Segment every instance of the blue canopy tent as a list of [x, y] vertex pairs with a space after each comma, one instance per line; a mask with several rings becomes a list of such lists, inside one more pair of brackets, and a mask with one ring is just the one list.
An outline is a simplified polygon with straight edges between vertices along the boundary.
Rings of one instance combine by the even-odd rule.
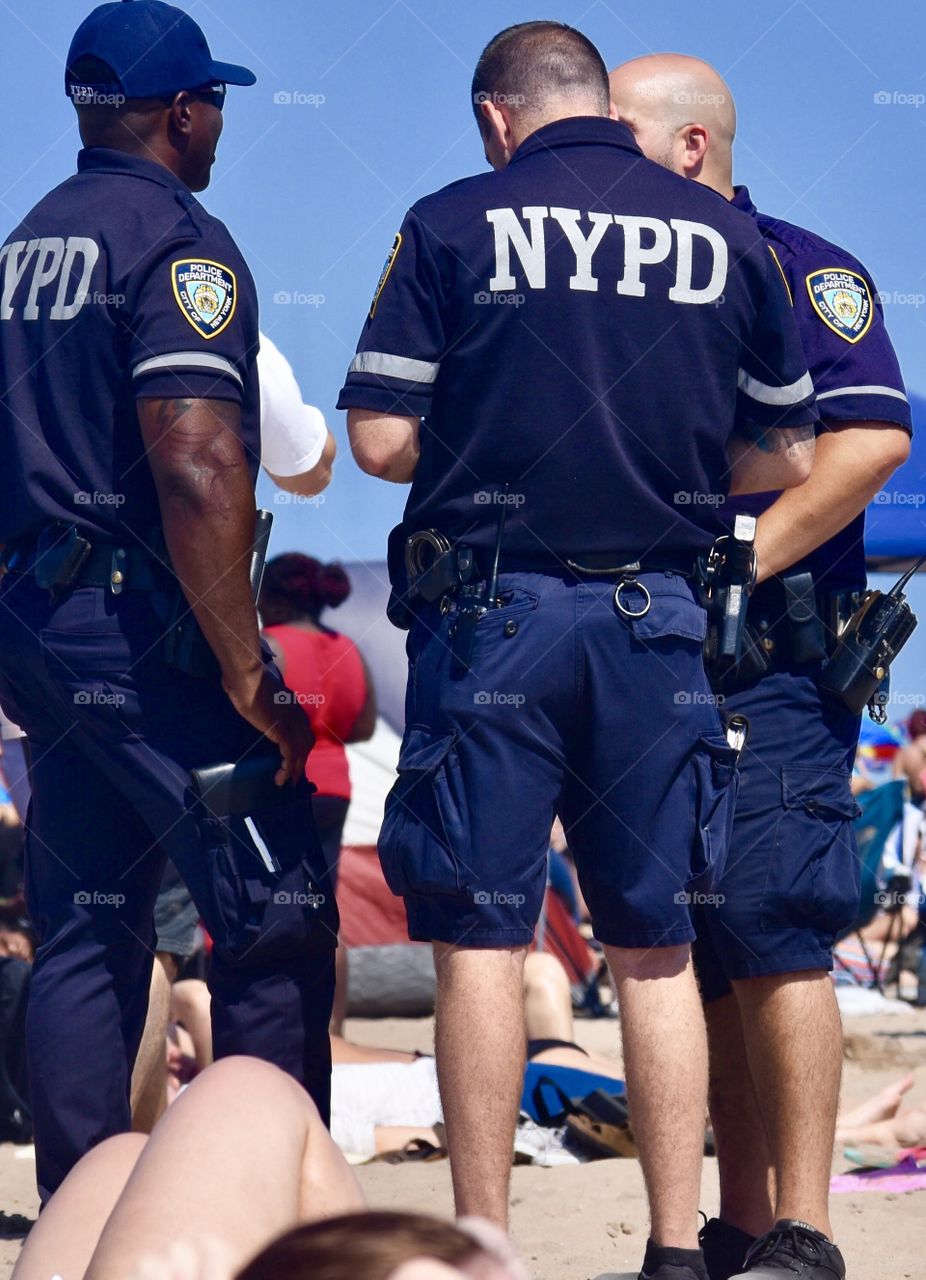
[[926, 552], [926, 398], [910, 395], [915, 427], [910, 458], [895, 474], [867, 510], [866, 548], [869, 570], [899, 573]]

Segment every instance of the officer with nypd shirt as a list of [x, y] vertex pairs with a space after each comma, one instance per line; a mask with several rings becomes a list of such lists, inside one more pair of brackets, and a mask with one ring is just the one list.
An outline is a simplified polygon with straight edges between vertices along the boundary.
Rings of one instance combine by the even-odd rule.
[[493, 172], [456, 183], [414, 205], [395, 240], [339, 400], [359, 465], [374, 476], [412, 485], [402, 524], [391, 540], [394, 615], [411, 622], [406, 730], [379, 846], [387, 881], [405, 899], [411, 937], [434, 942], [438, 972], [437, 1051], [457, 1208], [504, 1223], [523, 1056], [521, 969], [541, 908], [550, 824], [558, 811], [564, 822], [597, 935], [606, 946], [620, 1000], [630, 1096], [653, 1218], [644, 1276], [669, 1280], [697, 1254], [697, 1210], [707, 1078], [704, 1030], [690, 959], [689, 885], [709, 882], [726, 843], [735, 759], [706, 683], [701, 652], [707, 622], [689, 577], [719, 530], [711, 500], [677, 504], [678, 491], [705, 496], [737, 491], [790, 487], [808, 476], [814, 416], [812, 390], [781, 275], [748, 217], [643, 159], [628, 130], [609, 118], [607, 75], [598, 51], [579, 32], [553, 21], [509, 27], [486, 46], [474, 75], [474, 109]]
[[803, 1275], [808, 1280], [842, 1280], [846, 1266], [832, 1239], [827, 1200], [842, 1055], [842, 1031], [830, 977], [833, 941], [857, 917], [859, 888], [850, 776], [860, 719], [817, 686], [822, 664], [865, 590], [864, 508], [908, 455], [911, 417], [902, 379], [870, 276], [854, 257], [810, 231], [758, 212], [745, 187], [732, 186], [732, 147], [737, 116], [730, 90], [713, 68], [692, 57], [668, 54], [635, 59], [611, 73], [612, 99], [646, 155], [679, 174], [717, 191], [754, 220], [785, 277], [822, 417], [812, 476], [769, 508], [771, 495], [731, 502], [728, 509], [757, 513], [758, 584], [748, 605], [748, 648], [737, 670], [721, 680], [725, 711], [745, 714], [750, 721], [727, 868], [717, 887], [717, 903], [701, 910], [695, 954], [711, 1042], [711, 1111], [722, 1181], [720, 1214], [702, 1232], [710, 1279]]
[[[207, 187], [221, 127], [226, 83], [254, 84], [250, 70], [212, 60], [203, 32], [184, 12], [155, 0], [129, 0], [97, 7], [77, 30], [68, 53], [66, 79], [84, 145], [75, 174], [42, 199], [0, 248], [0, 468], [5, 479], [0, 532], [5, 572], [0, 590], [0, 704], [28, 735], [32, 786], [26, 857], [27, 902], [39, 937], [28, 1016], [27, 1041], [40, 1193], [49, 1196], [82, 1154], [106, 1137], [130, 1129], [129, 1079], [145, 1020], [154, 941], [151, 912], [167, 856], [186, 881], [214, 943], [210, 980], [216, 1053], [249, 1053], [275, 1062], [305, 1084], [326, 1114], [330, 1071], [329, 1042], [336, 909], [320, 885], [325, 869], [302, 776], [311, 734], [261, 647], [250, 572], [255, 535], [254, 482], [260, 455], [257, 300], [249, 271], [228, 232], [191, 194]], [[247, 763], [256, 790], [204, 799], [193, 788], [193, 770]]]

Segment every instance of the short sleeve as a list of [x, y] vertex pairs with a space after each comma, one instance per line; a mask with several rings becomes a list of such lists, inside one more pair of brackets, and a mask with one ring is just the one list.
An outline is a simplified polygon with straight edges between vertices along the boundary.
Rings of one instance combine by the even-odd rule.
[[136, 396], [160, 398], [210, 398], [243, 401], [245, 384], [258, 342], [256, 293], [248, 269], [224, 228], [215, 228], [194, 239], [176, 242], [140, 263], [139, 278], [133, 282], [128, 323], [130, 333], [129, 361]]
[[303, 402], [301, 391], [288, 360], [265, 335], [261, 333], [258, 359], [261, 414], [261, 464], [271, 475], [281, 477], [299, 476], [312, 469], [320, 460], [328, 435], [327, 423], [320, 410]]
[[338, 408], [363, 408], [395, 415], [425, 417], [429, 412], [445, 346], [443, 315], [443, 289], [438, 260], [438, 248], [414, 209], [409, 212], [387, 258], [357, 348], [338, 401]]
[[912, 431], [911, 411], [899, 365], [885, 325], [880, 300], [869, 275], [855, 259], [822, 253], [811, 260], [805, 255], [792, 267], [792, 288], [795, 313], [816, 394], [819, 413], [824, 422], [879, 421], [897, 423]]
[[750, 338], [743, 348], [738, 376], [737, 428], [788, 429], [815, 423], [814, 390], [784, 278], [766, 246], [764, 250], [766, 265], [764, 292]]

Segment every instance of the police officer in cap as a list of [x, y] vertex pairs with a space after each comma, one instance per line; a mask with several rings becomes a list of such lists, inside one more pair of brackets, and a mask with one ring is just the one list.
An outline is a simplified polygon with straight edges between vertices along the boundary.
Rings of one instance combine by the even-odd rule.
[[819, 688], [822, 665], [865, 592], [864, 509], [910, 452], [911, 408], [870, 274], [849, 252], [807, 229], [758, 211], [745, 186], [733, 186], [734, 101], [729, 87], [712, 67], [694, 57], [664, 53], [632, 60], [611, 72], [612, 99], [646, 155], [693, 182], [714, 189], [756, 222], [786, 280], [818, 400], [822, 422], [811, 480], [770, 507], [768, 497], [735, 500], [728, 508], [757, 514], [758, 585], [749, 602], [748, 625], [757, 642], [722, 686], [727, 711], [747, 715], [752, 730], [743, 756], [731, 855], [715, 902], [701, 909], [695, 954], [711, 1044], [711, 1109], [721, 1175], [721, 1211], [701, 1233], [711, 1279], [802, 1275], [808, 1280], [842, 1280], [846, 1265], [832, 1238], [828, 1193], [842, 1060], [842, 1029], [830, 975], [835, 938], [856, 920], [859, 908], [859, 865], [852, 820], [858, 810], [849, 785], [860, 717]]
[[438, 973], [437, 1053], [458, 1211], [504, 1221], [524, 1051], [521, 969], [542, 905], [550, 824], [559, 812], [618, 990], [631, 1109], [653, 1218], [643, 1276], [665, 1280], [702, 1278], [696, 1218], [708, 1073], [704, 1024], [690, 959], [692, 892], [706, 892], [724, 853], [732, 810], [735, 759], [706, 680], [701, 653], [707, 620], [690, 578], [720, 529], [715, 512], [725, 493], [799, 485], [809, 473], [815, 412], [810, 381], [781, 275], [748, 216], [643, 159], [628, 129], [610, 119], [607, 74], [599, 53], [581, 33], [556, 22], [533, 22], [505, 29], [482, 52], [472, 86], [475, 113], [492, 173], [466, 179], [420, 201], [409, 211], [387, 261], [342, 392], [354, 455], [367, 473], [412, 486], [402, 524], [392, 539], [393, 616], [411, 623], [406, 730], [379, 846], [387, 881], [405, 899], [411, 937], [434, 942]]
[[[25, 870], [29, 908], [39, 936], [28, 1021], [28, 1053], [41, 1195], [48, 1197], [83, 1153], [102, 1139], [129, 1128], [129, 1078], [144, 1023], [153, 949], [152, 908], [166, 857], [182, 872], [215, 945], [210, 977], [216, 1053], [250, 1053], [275, 1062], [306, 1084], [324, 1114], [327, 1109], [335, 916], [302, 777], [311, 733], [261, 649], [251, 576], [259, 438], [257, 301], [250, 273], [228, 232], [191, 194], [207, 187], [223, 120], [226, 83], [254, 84], [250, 70], [213, 60], [202, 31], [184, 12], [155, 0], [134, 0], [97, 7], [76, 31], [67, 59], [66, 88], [76, 108], [83, 144], [76, 173], [42, 199], [0, 248], [0, 465], [6, 482], [0, 529], [5, 570], [0, 611], [0, 703], [29, 736], [32, 791]], [[243, 761], [252, 789], [195, 792], [193, 771]]]

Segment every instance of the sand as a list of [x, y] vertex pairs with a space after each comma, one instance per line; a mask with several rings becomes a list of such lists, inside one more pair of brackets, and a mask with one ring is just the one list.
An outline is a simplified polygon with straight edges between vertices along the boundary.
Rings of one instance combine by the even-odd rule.
[[[536, 1280], [620, 1280], [636, 1278], [646, 1239], [646, 1210], [638, 1162], [614, 1159], [581, 1166], [550, 1169], [519, 1167], [512, 1172], [512, 1230]], [[836, 1236], [848, 1262], [848, 1280], [920, 1280], [926, 1276], [926, 1190], [902, 1195], [871, 1193], [833, 1196], [832, 1210]], [[909, 1070], [918, 1073], [911, 1100], [926, 1102], [926, 1010], [899, 1015], [847, 1018], [850, 1053], [845, 1068], [844, 1101], [853, 1106]], [[434, 1164], [361, 1166], [358, 1173], [371, 1204], [380, 1207], [422, 1207], [450, 1215], [452, 1205], [447, 1161]], [[354, 1020], [348, 1021], [348, 1036], [362, 1043], [428, 1051], [432, 1046], [431, 1019]], [[33, 1160], [16, 1157], [16, 1148], [4, 1144], [0, 1148], [0, 1209], [31, 1215], [36, 1211]], [[576, 1038], [585, 1046], [619, 1059], [618, 1032], [614, 1022], [578, 1022]], [[705, 1159], [702, 1206], [710, 1215], [717, 1207], [716, 1161]], [[13, 1241], [0, 1241], [0, 1280], [8, 1276], [20, 1246]], [[837, 1153], [834, 1172], [850, 1167]]]

